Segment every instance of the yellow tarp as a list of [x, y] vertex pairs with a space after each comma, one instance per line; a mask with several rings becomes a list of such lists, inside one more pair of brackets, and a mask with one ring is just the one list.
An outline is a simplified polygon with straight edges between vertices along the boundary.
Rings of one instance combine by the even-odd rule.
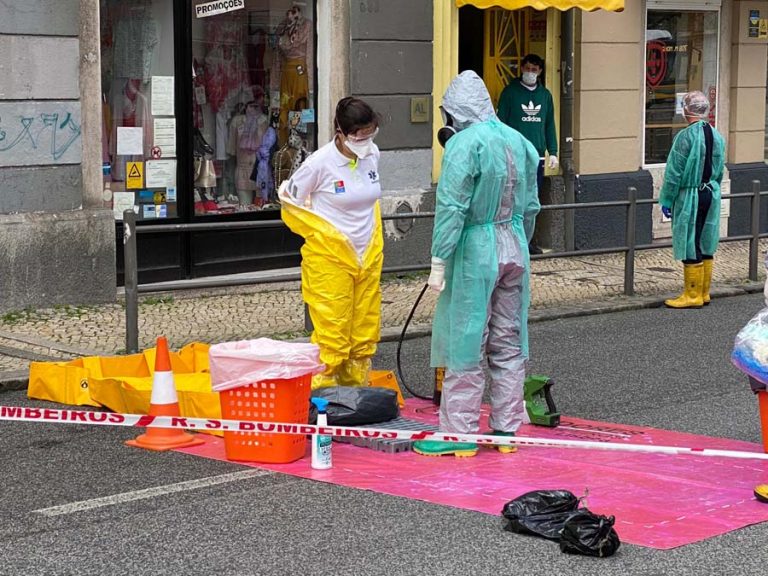
[[554, 8], [560, 10], [567, 10], [571, 8], [578, 8], [587, 11], [591, 11], [601, 9], [609, 11], [620, 11], [624, 9], [624, 0], [456, 0], [456, 7], [469, 6], [473, 6], [483, 9], [495, 7], [511, 10], [515, 10], [530, 7], [537, 10], [545, 10], [549, 8]]
[[[71, 405], [102, 407], [121, 413], [147, 414], [149, 407], [154, 369], [155, 347], [133, 355], [105, 357], [85, 357], [66, 362], [31, 362], [28, 395], [31, 398]], [[187, 345], [177, 352], [170, 352], [181, 416], [220, 419], [221, 415], [219, 394], [211, 389], [209, 366], [209, 345], [195, 342]]]
[[[65, 362], [31, 362], [27, 397], [62, 404], [106, 408], [116, 413], [148, 414], [151, 395], [156, 349], [151, 348], [137, 354], [123, 356], [85, 357]], [[222, 419], [219, 393], [212, 391], [209, 360], [209, 344], [194, 342], [183, 347], [177, 352], [170, 352], [170, 356], [181, 416], [211, 419]], [[394, 373], [387, 371], [372, 371], [369, 385], [389, 388], [397, 391], [400, 405], [404, 404]], [[221, 437], [222, 432], [204, 431]]]

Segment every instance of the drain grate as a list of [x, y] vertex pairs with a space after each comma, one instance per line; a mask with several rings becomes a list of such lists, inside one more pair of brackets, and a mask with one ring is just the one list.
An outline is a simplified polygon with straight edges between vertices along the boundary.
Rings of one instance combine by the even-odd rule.
[[[377, 439], [355, 438], [334, 438], [334, 441], [351, 444], [357, 446], [371, 449], [382, 452], [391, 453], [410, 452], [412, 441], [399, 439]], [[413, 431], [421, 431], [426, 430], [435, 431], [439, 430], [438, 426], [404, 418], [399, 417], [389, 421], [371, 425], [369, 426], [374, 428]]]

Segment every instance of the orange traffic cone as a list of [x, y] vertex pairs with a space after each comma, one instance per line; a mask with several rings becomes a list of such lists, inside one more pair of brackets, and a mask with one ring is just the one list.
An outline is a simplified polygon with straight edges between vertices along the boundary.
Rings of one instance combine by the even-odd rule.
[[[149, 414], [155, 416], [180, 416], [180, 411], [168, 349], [167, 338], [160, 336], [157, 340], [155, 368], [150, 404]], [[126, 445], [152, 450], [161, 451], [204, 444], [204, 441], [180, 429], [153, 428], [149, 426], [145, 433], [132, 440], [127, 441]]]
[[759, 406], [759, 412], [761, 420], [762, 435], [764, 452], [768, 454], [768, 391], [759, 391], [757, 394]]

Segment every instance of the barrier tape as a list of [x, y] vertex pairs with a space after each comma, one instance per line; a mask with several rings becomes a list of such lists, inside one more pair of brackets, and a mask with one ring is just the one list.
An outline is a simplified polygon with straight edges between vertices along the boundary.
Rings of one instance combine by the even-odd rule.
[[430, 440], [455, 443], [463, 442], [499, 446], [511, 445], [539, 447], [588, 449], [678, 455], [721, 457], [744, 459], [768, 460], [768, 454], [763, 453], [703, 448], [666, 446], [528, 437], [520, 436], [510, 437], [476, 434], [465, 434], [425, 430], [419, 431], [380, 429], [371, 427], [320, 426], [305, 424], [183, 417], [159, 416], [62, 409], [0, 406], [0, 421], [32, 422], [132, 427], [149, 427], [198, 431], [219, 431], [311, 435], [317, 434], [345, 438], [355, 438], [391, 440]]

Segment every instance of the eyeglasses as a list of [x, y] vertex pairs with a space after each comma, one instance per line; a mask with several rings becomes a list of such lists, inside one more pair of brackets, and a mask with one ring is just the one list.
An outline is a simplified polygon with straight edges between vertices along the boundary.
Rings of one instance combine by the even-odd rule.
[[353, 143], [361, 143], [375, 138], [379, 131], [379, 129], [377, 126], [372, 133], [365, 135], [348, 135], [347, 140]]

